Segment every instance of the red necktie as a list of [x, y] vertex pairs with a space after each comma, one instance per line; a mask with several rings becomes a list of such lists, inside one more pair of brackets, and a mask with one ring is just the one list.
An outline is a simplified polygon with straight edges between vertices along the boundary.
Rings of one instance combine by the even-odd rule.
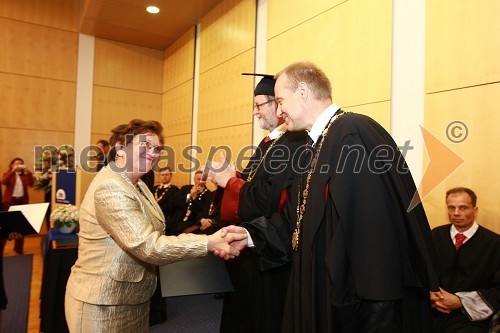
[[269, 136], [267, 136], [264, 138], [264, 142], [269, 142], [271, 140]]
[[456, 250], [457, 250], [463, 245], [464, 241], [467, 237], [463, 234], [461, 233], [459, 233], [455, 235], [455, 244]]

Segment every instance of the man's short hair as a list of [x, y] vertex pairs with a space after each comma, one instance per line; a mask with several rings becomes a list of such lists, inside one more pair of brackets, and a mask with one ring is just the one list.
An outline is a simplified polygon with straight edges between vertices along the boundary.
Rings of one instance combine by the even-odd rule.
[[314, 96], [318, 100], [332, 99], [332, 91], [331, 82], [323, 71], [313, 63], [309, 62], [297, 62], [291, 64], [275, 75], [276, 80], [284, 73], [287, 77], [287, 83], [285, 83], [285, 87], [290, 90], [294, 91], [298, 88], [298, 84], [302, 82], [306, 83], [310, 88]]
[[477, 197], [473, 190], [463, 187], [457, 187], [455, 188], [449, 189], [446, 193], [446, 195], [445, 199], [447, 199], [449, 195], [457, 193], [466, 193], [470, 196], [472, 205], [474, 207], [476, 207], [477, 199]]
[[171, 173], [172, 173], [172, 171], [170, 167], [166, 166], [167, 167], [163, 167], [159, 169], [159, 173], [163, 173], [167, 171]]

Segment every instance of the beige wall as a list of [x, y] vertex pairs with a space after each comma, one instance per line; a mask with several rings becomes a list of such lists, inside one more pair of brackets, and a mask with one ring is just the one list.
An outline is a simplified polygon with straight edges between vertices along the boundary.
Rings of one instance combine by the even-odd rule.
[[162, 122], [165, 127], [165, 144], [174, 150], [174, 156], [168, 156], [169, 165], [174, 172], [172, 182], [176, 185], [181, 186], [190, 183], [190, 173], [186, 171], [190, 168], [190, 161], [181, 155], [184, 148], [191, 145], [191, 134], [192, 128], [194, 76], [195, 34], [194, 26], [164, 52], [163, 73], [162, 108]]
[[91, 138], [93, 143], [100, 139], [108, 139], [112, 128], [123, 123], [128, 123], [131, 119], [138, 118], [148, 120], [161, 120], [161, 104], [163, 52], [104, 39], [96, 38], [95, 43], [93, 92], [92, 105], [92, 115]]
[[334, 102], [349, 111], [364, 113], [376, 119], [389, 131], [390, 125], [391, 68], [391, 50], [392, 6], [390, 1], [367, 1], [361, 0], [337, 1], [273, 0], [268, 2], [268, 34], [267, 57], [268, 72], [275, 73], [290, 63], [298, 61], [312, 61], [323, 69], [332, 82]]
[[200, 76], [198, 122], [198, 145], [204, 150], [198, 156], [201, 162], [205, 163], [210, 154], [210, 146], [226, 146], [231, 152], [233, 160], [244, 148], [252, 144], [252, 129], [253, 79], [249, 77], [240, 75], [244, 72], [253, 72], [255, 55], [255, 28], [256, 4], [254, 0], [230, 0], [224, 2], [213, 10], [201, 22], [200, 45]]

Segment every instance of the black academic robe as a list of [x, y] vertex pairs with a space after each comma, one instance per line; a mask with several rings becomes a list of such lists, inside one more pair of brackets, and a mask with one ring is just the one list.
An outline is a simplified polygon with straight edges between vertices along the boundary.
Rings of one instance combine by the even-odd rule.
[[[187, 196], [190, 192], [193, 185], [185, 185], [178, 191], [176, 193], [172, 199], [173, 204], [172, 207], [172, 212], [167, 219], [166, 228], [166, 235], [178, 235], [184, 232], [184, 230], [193, 226], [199, 223], [200, 219], [208, 214], [209, 209], [213, 194], [210, 190], [206, 189], [207, 190], [199, 194], [194, 200], [191, 199], [186, 201]], [[190, 213], [186, 220], [185, 219], [188, 208], [191, 202]]]
[[[279, 332], [281, 328], [281, 321], [290, 271], [290, 263], [268, 265], [266, 261], [259, 260], [254, 249], [248, 248], [242, 251], [239, 257], [227, 262], [226, 266], [234, 287], [235, 291], [226, 295], [224, 301], [220, 332]], [[222, 204], [225, 214], [221, 214], [222, 223], [237, 224], [242, 221], [249, 221], [261, 216], [269, 216], [280, 210], [280, 203], [286, 202], [286, 189], [290, 187], [293, 173], [291, 161], [295, 152], [305, 142], [305, 132], [285, 132], [276, 142], [263, 140], [249, 162], [240, 179], [232, 179], [224, 191]], [[249, 174], [253, 174], [251, 181], [246, 181]], [[259, 166], [259, 161], [265, 154], [265, 158]], [[254, 168], [255, 173], [251, 172]]]
[[[451, 293], [467, 291], [477, 291], [481, 297], [490, 307], [495, 314], [500, 308], [500, 235], [480, 226], [475, 234], [457, 251], [450, 236], [450, 224], [434, 228], [432, 233], [440, 261], [440, 284], [443, 289]], [[460, 309], [449, 315], [433, 311], [434, 332], [450, 332], [468, 327], [482, 327], [485, 332], [490, 319], [478, 322], [472, 322]]]
[[154, 186], [152, 193], [158, 198], [162, 198], [157, 202], [160, 207], [166, 219], [169, 217], [173, 209], [173, 199], [179, 190], [178, 186], [171, 185], [167, 188], [160, 188], [160, 185]]
[[[429, 312], [429, 290], [438, 290], [437, 276], [435, 272], [436, 257], [429, 226], [421, 203], [408, 213], [408, 208], [416, 189], [411, 175], [393, 139], [378, 123], [366, 116], [348, 113], [339, 117], [330, 127], [324, 138], [320, 137], [314, 149], [319, 147], [320, 140], [324, 140], [315, 169], [311, 176], [301, 231], [299, 250], [292, 252], [292, 275], [289, 286], [283, 322], [283, 332], [341, 332], [358, 331], [369, 332], [377, 326], [370, 322], [372, 315], [377, 314], [369, 308], [387, 303], [402, 313], [398, 320], [404, 332], [415, 331], [428, 332], [430, 323]], [[249, 224], [247, 228], [263, 253], [269, 256], [278, 255], [282, 250], [284, 239], [291, 244], [291, 233], [297, 220], [297, 210], [299, 181], [308, 175], [295, 176], [293, 191], [284, 213], [293, 224], [287, 227], [275, 214], [264, 227], [262, 221], [256, 220]], [[386, 315], [382, 313], [374, 322], [378, 325]]]

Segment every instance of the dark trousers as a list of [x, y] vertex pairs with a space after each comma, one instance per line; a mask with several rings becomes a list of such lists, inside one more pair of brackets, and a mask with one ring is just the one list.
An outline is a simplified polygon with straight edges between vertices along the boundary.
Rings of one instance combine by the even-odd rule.
[[[27, 204], [27, 203], [24, 197], [19, 197], [17, 198], [13, 196], [10, 202], [5, 202], [4, 205], [4, 210], [7, 212], [10, 206]], [[21, 254], [23, 253], [24, 243], [24, 238], [17, 238], [13, 241], [15, 241], [14, 250], [16, 253]]]
[[347, 333], [356, 332], [361, 332], [366, 333], [370, 332], [377, 333], [397, 333], [402, 332], [402, 316], [401, 301], [361, 301], [351, 306], [341, 307], [334, 307], [334, 322], [335, 332]]
[[484, 333], [488, 331], [488, 324], [489, 320], [485, 320], [481, 321], [473, 322], [463, 313], [459, 310], [456, 310], [449, 314], [442, 314], [437, 311], [433, 311], [433, 333]]

